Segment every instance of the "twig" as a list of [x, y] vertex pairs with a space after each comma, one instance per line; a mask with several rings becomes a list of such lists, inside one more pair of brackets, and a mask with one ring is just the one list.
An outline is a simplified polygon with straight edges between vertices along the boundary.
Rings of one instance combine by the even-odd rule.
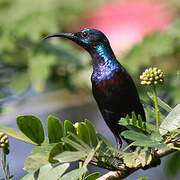
[[6, 180], [10, 179], [8, 177], [8, 173], [6, 168], [7, 166], [6, 161], [7, 163], [6, 158], [6, 153], [5, 155], [4, 150], [2, 147], [1, 154], [1, 160], [3, 172], [4, 172], [5, 180]]
[[[139, 166], [134, 168], [130, 168], [128, 167], [124, 164], [121, 164], [125, 167], [118, 171], [111, 171], [97, 179], [98, 180], [119, 180], [125, 178], [139, 169], [143, 167], [141, 166]], [[158, 150], [156, 156], [152, 161], [153, 162], [157, 160], [159, 158], [161, 158], [170, 154], [177, 151], [176, 149], [170, 149], [168, 150]], [[172, 143], [169, 143], [170, 146], [174, 146], [176, 144], [176, 141]], [[176, 140], [178, 141], [177, 142], [178, 142], [180, 138]]]

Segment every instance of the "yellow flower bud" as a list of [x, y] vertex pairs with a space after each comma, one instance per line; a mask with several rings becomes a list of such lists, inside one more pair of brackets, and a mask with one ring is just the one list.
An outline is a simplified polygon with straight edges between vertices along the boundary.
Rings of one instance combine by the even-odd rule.
[[145, 70], [142, 74], [143, 75], [140, 75], [141, 84], [144, 85], [155, 85], [159, 83], [162, 83], [163, 81], [163, 72], [159, 69], [156, 67], [152, 68], [151, 66], [150, 68]]
[[6, 133], [0, 132], [0, 138], [4, 136], [5, 134]]

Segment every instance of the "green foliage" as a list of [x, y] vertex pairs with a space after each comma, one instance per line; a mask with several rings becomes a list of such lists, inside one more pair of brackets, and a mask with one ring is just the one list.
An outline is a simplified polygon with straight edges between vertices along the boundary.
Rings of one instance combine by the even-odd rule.
[[137, 132], [133, 130], [126, 130], [128, 131], [123, 131], [121, 134], [124, 138], [129, 139], [133, 141], [134, 141], [133, 144], [134, 146], [151, 147], [161, 149], [168, 149], [167, 145], [162, 142], [163, 139], [158, 132], [155, 132], [148, 136], [141, 132]]
[[90, 132], [87, 126], [84, 122], [80, 122], [79, 124], [78, 122], [77, 131], [78, 136], [82, 141], [86, 142], [90, 147], [91, 142], [90, 144]]
[[47, 126], [48, 132], [49, 143], [53, 143], [60, 142], [62, 137], [63, 137], [63, 127], [61, 122], [56, 117], [52, 116], [48, 116], [47, 122]]
[[56, 143], [55, 146], [54, 145], [49, 154], [49, 158], [48, 161], [53, 164], [55, 164], [59, 162], [53, 158], [55, 157], [55, 156], [65, 151], [65, 148], [63, 142], [58, 142], [60, 143]]
[[100, 175], [100, 173], [98, 172], [93, 173], [88, 175], [87, 176], [85, 179], [86, 180], [93, 180], [97, 179]]
[[[85, 142], [87, 141], [83, 141], [75, 135], [69, 132], [70, 136], [64, 137], [63, 136], [62, 140], [73, 147], [77, 150], [82, 151], [88, 154], [91, 150], [91, 149]], [[70, 139], [71, 135], [73, 138], [73, 140]]]
[[[73, 91], [76, 88], [90, 88], [90, 81], [87, 81], [91, 72], [89, 66], [89, 56], [85, 53], [78, 50], [71, 43], [65, 42], [61, 43], [61, 40], [42, 41], [43, 37], [48, 34], [65, 31], [69, 26], [78, 21], [89, 8], [97, 7], [97, 1], [88, 1], [78, 0], [75, 4], [73, 0], [67, 1], [48, 0], [45, 2], [42, 0], [32, 0], [28, 2], [21, 0], [7, 1], [0, 1], [0, 59], [4, 66], [0, 66], [0, 92], [1, 102], [12, 95], [9, 91], [13, 89], [13, 93], [22, 93], [32, 84], [35, 89], [39, 91], [43, 91], [48, 80], [58, 84], [58, 88], [66, 88]], [[133, 114], [131, 118], [127, 117], [120, 120], [120, 124], [129, 129], [122, 134], [125, 138], [129, 139], [133, 142], [130, 146], [138, 146], [135, 152], [126, 152], [125, 149], [119, 150], [113, 146], [104, 136], [96, 132], [92, 124], [87, 120], [78, 124], [78, 126], [67, 120], [64, 123], [64, 128], [58, 119], [52, 116], [48, 117], [47, 124], [48, 137], [45, 137], [43, 127], [41, 121], [36, 117], [29, 115], [17, 117], [17, 123], [20, 130], [0, 126], [0, 130], [17, 139], [35, 145], [31, 155], [26, 158], [25, 168], [28, 173], [23, 179], [32, 179], [39, 173], [38, 179], [46, 179], [47, 177], [53, 179], [77, 179], [81, 177], [88, 180], [95, 179], [99, 176], [99, 173], [89, 174], [86, 168], [89, 163], [104, 168], [111, 170], [118, 170], [111, 162], [112, 159], [120, 159], [124, 161], [128, 167], [136, 167], [140, 165], [144, 166], [150, 163], [151, 159], [151, 154], [148, 148], [155, 148], [165, 150], [169, 148], [179, 150], [179, 146], [173, 147], [167, 144], [178, 137], [180, 125], [179, 116], [179, 105], [172, 109], [169, 105], [165, 104], [161, 99], [157, 99], [159, 104], [167, 113], [160, 113], [160, 133], [156, 131], [154, 123], [147, 122], [143, 122], [140, 116], [137, 117]], [[144, 38], [143, 42], [135, 46], [123, 57], [121, 61], [128, 70], [135, 78], [139, 75], [142, 68], [154, 64], [161, 67], [162, 69], [166, 68], [165, 85], [163, 88], [172, 93], [174, 99], [179, 103], [180, 95], [180, 90], [176, 87], [180, 86], [179, 75], [180, 35], [180, 20], [176, 19], [166, 32], [162, 33], [157, 32]], [[76, 161], [80, 159], [83, 163], [83, 167], [72, 171], [68, 173], [64, 173], [69, 166], [69, 162]], [[168, 167], [170, 174], [176, 173], [179, 165], [174, 163], [179, 156], [175, 154], [170, 161]], [[154, 117], [154, 107], [145, 104], [146, 114], [150, 117]], [[9, 67], [13, 67], [16, 71], [16, 75]], [[49, 163], [57, 165], [53, 168]], [[64, 164], [56, 164], [60, 162], [64, 162]], [[4, 92], [4, 87], [7, 88]]]
[[29, 65], [28, 63], [29, 69], [29, 75], [33, 84], [34, 87], [39, 91], [43, 91], [47, 80], [50, 75], [51, 71], [50, 72], [51, 66], [53, 66], [55, 63], [54, 58], [50, 56], [46, 56], [39, 54], [35, 55], [34, 54], [33, 60], [29, 61]]
[[142, 165], [142, 167], [146, 166], [146, 165], [150, 164], [150, 163], [152, 159], [152, 155], [148, 150], [147, 148], [139, 149], [141, 148], [137, 149], [135, 149], [137, 150], [131, 153], [128, 153], [124, 154], [124, 161], [127, 166], [131, 168], [137, 167], [141, 165]]
[[45, 165], [40, 168], [38, 178], [40, 180], [46, 180], [46, 179], [48, 180], [49, 178], [50, 177], [55, 180], [60, 178], [67, 169], [70, 166], [68, 165], [70, 164], [67, 163], [63, 164], [59, 166], [53, 168], [50, 164]]
[[[112, 164], [112, 159], [119, 159], [125, 163], [128, 168], [136, 168], [143, 167], [150, 164], [153, 159], [152, 149], [167, 151], [171, 149], [180, 150], [178, 144], [172, 146], [172, 142], [179, 136], [180, 123], [179, 118], [180, 106], [179, 104], [173, 108], [172, 108], [160, 99], [158, 98], [159, 105], [167, 112], [163, 113], [160, 113], [160, 119], [161, 121], [160, 130], [156, 130], [154, 122], [146, 122], [142, 121], [142, 117], [132, 112], [131, 117], [128, 115], [124, 118], [120, 119], [119, 124], [126, 127], [128, 129], [120, 134], [125, 138], [133, 142], [123, 149], [118, 149], [112, 146], [112, 145], [104, 136], [97, 132], [91, 122], [87, 119], [83, 122], [79, 122], [74, 124], [68, 120], [64, 120], [64, 127], [59, 119], [53, 116], [49, 116], [47, 120], [47, 125], [48, 137], [45, 137], [41, 120], [34, 116], [30, 115], [19, 116], [16, 121], [20, 131], [5, 127], [0, 126], [0, 130], [15, 138], [35, 145], [30, 156], [26, 158], [24, 169], [29, 173], [22, 179], [32, 179], [35, 175], [39, 179], [46, 179], [46, 177], [53, 179], [77, 179], [88, 180], [99, 177], [99, 173], [89, 174], [87, 168], [90, 163], [97, 166], [111, 170], [118, 170], [120, 169]], [[76, 169], [64, 174], [65, 170], [69, 167], [69, 163], [79, 161], [84, 165]], [[151, 106], [144, 103], [146, 110], [154, 118], [154, 108]], [[173, 168], [168, 168], [171, 172], [176, 173], [178, 169], [171, 167]], [[126, 150], [132, 146], [137, 148], [132, 152]], [[168, 163], [172, 164], [174, 157]], [[150, 99], [153, 95], [149, 93]], [[52, 166], [54, 163], [55, 167]]]
[[38, 144], [39, 146], [44, 140], [44, 132], [43, 127], [41, 121], [37, 117], [30, 115], [23, 115], [25, 116], [21, 116], [17, 117], [16, 121], [19, 128], [26, 136], [34, 142]]
[[150, 178], [146, 177], [140, 177], [142, 178], [138, 178], [138, 180], [148, 180]]
[[[17, 123], [20, 131], [4, 127], [0, 127], [0, 130], [12, 136], [13, 137], [29, 143], [35, 144], [32, 154], [26, 158], [24, 169], [29, 173], [23, 178], [26, 179], [32, 178], [35, 174], [40, 179], [49, 176], [55, 179], [61, 178], [62, 179], [76, 179], [80, 178], [89, 180], [99, 176], [99, 173], [91, 174], [88, 173], [87, 167], [89, 163], [94, 165], [112, 170], [119, 170], [118, 167], [114, 166], [111, 159], [120, 159], [125, 163], [127, 167], [132, 168], [143, 167], [150, 164], [153, 158], [153, 155], [150, 149], [167, 150], [174, 149], [178, 150], [180, 148], [167, 144], [179, 136], [179, 105], [177, 105], [167, 116], [161, 123], [161, 128], [166, 129], [166, 133], [161, 133], [155, 129], [152, 123], [143, 122], [140, 116], [136, 117], [135, 113], [132, 113], [131, 119], [128, 115], [120, 120], [120, 125], [125, 126], [128, 130], [122, 132], [121, 135], [132, 142], [129, 146], [124, 149], [118, 149], [112, 146], [110, 142], [102, 135], [96, 132], [92, 123], [88, 120], [74, 124], [67, 120], [64, 123], [64, 127], [57, 117], [51, 116], [48, 117], [47, 122], [48, 137], [44, 137], [44, 131], [41, 122], [37, 117], [30, 115], [21, 116], [17, 117]], [[68, 168], [69, 164], [67, 164], [76, 161], [80, 161], [84, 164], [78, 169], [76, 169], [64, 174], [64, 171]], [[127, 148], [132, 146], [136, 146], [136, 150], [132, 152], [126, 152]], [[166, 103], [161, 102], [162, 107], [167, 107]], [[170, 121], [173, 125], [173, 129], [169, 124]], [[54, 167], [49, 164], [49, 163], [57, 165]], [[57, 171], [63, 172], [57, 175]]]
[[83, 167], [78, 169], [73, 170], [70, 172], [64, 175], [61, 179], [62, 180], [70, 180], [68, 179], [74, 180], [78, 180], [79, 178], [80, 177], [84, 174], [86, 173], [87, 169]]
[[[35, 0], [26, 3], [22, 0], [18, 0], [10, 1], [9, 0], [0, 2], [0, 38], [1, 42], [0, 49], [0, 55], [1, 61], [18, 69], [17, 76], [13, 79], [13, 87], [20, 92], [28, 87], [32, 83], [37, 91], [42, 91], [45, 87], [45, 83], [53, 73], [58, 79], [59, 75], [59, 68], [64, 71], [64, 80], [62, 80], [61, 86], [65, 85], [66, 88], [70, 82], [69, 74], [73, 68], [75, 73], [79, 72], [81, 68], [86, 66], [81, 59], [79, 51], [69, 45], [65, 45], [61, 45], [59, 49], [54, 48], [53, 45], [41, 40], [45, 35], [62, 31], [71, 24], [77, 21], [83, 12], [97, 4], [96, 0], [86, 3], [82, 0], [78, 0], [75, 5], [72, 6], [73, 0], [67, 1], [48, 0], [45, 2], [42, 0], [37, 1]], [[68, 46], [72, 49], [72, 53], [65, 53], [63, 52]], [[25, 76], [28, 80], [24, 83], [24, 78], [17, 79], [16, 77], [22, 77]], [[55, 71], [52, 68], [56, 66]], [[16, 86], [14, 83], [16, 80]]]
[[90, 138], [90, 146], [92, 147], [96, 147], [98, 143], [97, 139], [96, 132], [93, 125], [92, 124], [87, 118], [85, 121], [85, 123], [88, 129], [88, 131]]
[[[138, 70], [138, 66], [139, 64], [148, 66], [146, 65], [149, 63], [150, 63], [153, 58], [159, 58], [163, 56], [166, 56], [173, 53], [173, 39], [166, 33], [163, 34], [158, 32], [152, 35], [148, 36], [145, 37], [142, 43], [134, 46], [124, 58], [124, 60], [127, 64], [129, 70], [133, 73]], [[127, 63], [130, 61], [132, 61], [131, 63]], [[137, 63], [138, 61], [138, 65]]]
[[[51, 178], [52, 180], [56, 180], [60, 178], [64, 172], [68, 169], [69, 165], [69, 163], [65, 163], [65, 164], [60, 165], [56, 167], [53, 167], [49, 164], [47, 164], [43, 166], [39, 169], [38, 178], [38, 180], [45, 180]], [[37, 170], [33, 170], [35, 171], [32, 171], [26, 175], [22, 178], [20, 179], [23, 180], [34, 180], [37, 175]]]
[[[178, 136], [179, 134], [179, 128], [180, 124], [179, 119], [179, 111], [180, 113], [179, 105], [172, 109], [164, 102], [163, 101], [159, 99], [159, 101], [161, 101], [160, 106], [164, 107], [169, 113], [163, 120], [160, 126], [160, 127], [159, 131], [155, 131], [157, 130], [152, 126], [154, 126], [152, 123], [142, 122], [141, 117], [137, 118], [133, 112], [131, 120], [128, 115], [126, 118], [122, 118], [119, 122], [119, 124], [128, 128], [129, 130], [124, 131], [120, 134], [125, 138], [133, 141], [132, 146], [148, 147], [162, 149], [166, 150], [170, 148], [171, 147], [167, 145], [167, 141], [170, 142], [170, 140]], [[169, 135], [170, 131], [172, 133]], [[167, 135], [166, 137], [165, 139], [165, 135]], [[178, 146], [177, 149], [179, 149]]]
[[0, 131], [1, 131], [11, 136], [12, 136], [12, 137], [25, 142], [28, 143], [33, 144], [37, 144], [35, 143], [20, 131], [16, 130], [12, 128], [9, 128], [4, 126], [0, 126]]
[[[30, 82], [30, 78], [27, 73], [27, 72], [22, 71], [21, 73], [16, 73], [11, 81], [11, 86], [14, 92], [15, 93], [21, 95], [19, 94], [23, 93], [29, 88], [30, 84], [31, 80]], [[21, 83], [16, 83], [19, 82]]]
[[137, 118], [135, 113], [133, 111], [132, 114], [132, 118], [130, 118], [128, 114], [126, 117], [127, 118], [121, 118], [119, 122], [119, 124], [123, 126], [127, 126], [128, 128], [129, 129], [136, 127], [139, 129], [140, 129], [148, 133], [148, 129], [146, 127], [146, 122], [144, 122], [143, 123], [142, 118], [139, 114], [138, 117], [139, 118]]
[[180, 156], [180, 151], [179, 151], [175, 153], [168, 159], [166, 167], [166, 171], [167, 175], [171, 178], [175, 178], [179, 171], [180, 167], [180, 160], [179, 162]]
[[[172, 24], [167, 31], [168, 32], [162, 32], [164, 33], [157, 32], [151, 35], [145, 36], [143, 42], [134, 46], [127, 53], [121, 60], [121, 62], [128, 70], [134, 79], [139, 79], [138, 77], [141, 72], [141, 70], [145, 68], [146, 67], [154, 65], [154, 66], [161, 67], [161, 69], [165, 69], [166, 70], [165, 79], [165, 83], [163, 87], [159, 87], [163, 93], [166, 89], [167, 92], [172, 92], [170, 93], [179, 104], [180, 94], [180, 93], [176, 87], [180, 85], [179, 76], [178, 74], [179, 70], [180, 62], [179, 64], [180, 46], [180, 37], [179, 35], [180, 21], [178, 17]], [[143, 90], [140, 92], [144, 94]]]
[[[64, 127], [59, 119], [53, 116], [49, 116], [47, 119], [47, 127], [48, 137], [45, 137], [41, 120], [34, 116], [30, 115], [19, 116], [16, 121], [20, 131], [10, 128], [0, 126], [0, 131], [4, 132], [13, 137], [22, 141], [33, 144], [35, 145], [30, 156], [26, 157], [24, 169], [29, 173], [23, 178], [28, 179], [37, 176], [39, 180], [51, 175], [53, 180], [58, 178], [65, 179], [77, 179], [79, 178], [83, 180], [88, 179], [90, 180], [99, 176], [99, 173], [91, 174], [88, 172], [87, 168], [90, 163], [97, 166], [111, 170], [118, 170], [120, 169], [112, 164], [112, 159], [119, 159], [125, 163], [127, 167], [132, 168], [144, 167], [152, 162], [154, 156], [153, 155], [151, 149], [161, 150], [165, 151], [171, 149], [180, 150], [178, 144], [172, 145], [172, 142], [177, 139], [179, 135], [180, 123], [179, 118], [180, 106], [179, 104], [173, 108], [158, 98], [159, 105], [165, 110], [165, 113], [160, 113], [160, 118], [161, 122], [160, 126], [160, 130], [157, 130], [153, 122], [146, 122], [142, 121], [142, 117], [132, 112], [131, 117], [128, 115], [124, 118], [120, 119], [119, 124], [126, 127], [128, 129], [120, 134], [125, 138], [129, 139], [131, 143], [123, 149], [118, 149], [112, 146], [112, 145], [104, 136], [97, 132], [91, 122], [87, 119], [83, 122], [79, 122], [74, 124], [68, 120], [64, 120]], [[76, 162], [79, 161], [83, 164], [79, 169], [76, 169], [64, 174], [64, 172], [70, 165], [66, 163]], [[154, 108], [151, 106], [144, 103], [146, 111], [154, 118]], [[126, 150], [132, 146], [137, 148], [132, 152]], [[178, 169], [168, 168], [169, 171], [176, 172]], [[168, 161], [170, 165], [174, 159]], [[148, 93], [149, 97], [152, 98], [152, 94]], [[57, 171], [62, 172], [58, 176]], [[54, 163], [55, 167], [52, 166]]]
[[32, 170], [36, 170], [42, 166], [48, 163], [49, 163], [49, 156], [51, 151], [55, 145], [56, 144], [44, 144], [40, 146], [35, 146], [33, 150], [32, 149], [32, 154], [26, 158], [25, 162], [25, 166], [24, 169], [29, 172], [34, 171]]
[[2, 63], [2, 60], [0, 63], [0, 114], [3, 110], [3, 103], [10, 99], [14, 94], [14, 91], [13, 93], [11, 86], [10, 88], [10, 84], [12, 80], [15, 73], [13, 68], [11, 67], [9, 67]]
[[79, 151], [69, 152], [71, 151], [65, 151], [60, 154], [56, 156], [55, 155], [55, 159], [56, 159], [60, 162], [71, 162], [80, 160], [84, 158], [87, 154], [85, 152]]
[[177, 105], [176, 105], [163, 121], [160, 126], [160, 133], [162, 134], [166, 134], [168, 132], [175, 131], [173, 130], [180, 129], [180, 104], [179, 104]]
[[64, 129], [65, 135], [68, 135], [69, 131], [70, 132], [77, 135], [76, 130], [73, 124], [73, 123], [68, 120], [65, 120], [64, 123]]
[[[85, 53], [75, 48], [72, 44], [65, 41], [62, 43], [58, 40], [42, 41], [42, 39], [45, 35], [57, 32], [70, 31], [74, 24], [80, 22], [85, 13], [105, 2], [103, 1], [98, 2], [94, 0], [93, 1], [85, 2], [82, 0], [77, 0], [75, 4], [73, 0], [66, 1], [48, 0], [45, 2], [41, 0], [37, 1], [36, 0], [26, 3], [22, 0], [17, 0], [11, 1], [7, 0], [0, 3], [0, 38], [1, 42], [0, 49], [0, 54], [1, 62], [9, 66], [13, 66], [17, 71], [10, 82], [15, 92], [23, 92], [32, 84], [36, 90], [41, 91], [45, 88], [48, 80], [58, 84], [58, 88], [66, 88], [70, 90], [77, 88], [90, 88], [90, 81], [87, 81], [90, 75], [89, 56]], [[178, 17], [164, 34], [157, 32], [144, 38], [143, 42], [134, 46], [125, 56], [121, 58], [121, 62], [124, 63], [128, 70], [135, 78], [139, 75], [141, 70], [144, 66], [148, 66], [153, 63], [159, 66], [171, 66], [167, 70], [168, 74], [166, 76], [169, 80], [166, 86], [177, 99], [180, 97], [180, 93], [175, 87], [179, 82], [175, 72], [178, 70], [180, 42], [179, 32], [180, 22]], [[7, 13], [9, 18], [7, 19]]]

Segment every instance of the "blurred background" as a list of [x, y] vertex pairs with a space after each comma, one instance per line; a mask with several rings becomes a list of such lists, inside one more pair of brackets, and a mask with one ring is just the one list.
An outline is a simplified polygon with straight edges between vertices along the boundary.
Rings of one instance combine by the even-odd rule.
[[[45, 128], [46, 126], [46, 119], [50, 114], [58, 117], [63, 121], [67, 119], [74, 122], [79, 121], [83, 121], [85, 117], [93, 122], [97, 130], [115, 144], [112, 134], [106, 126], [97, 108], [91, 92], [90, 76], [92, 72], [91, 59], [87, 53], [71, 42], [63, 39], [57, 38], [45, 41], [41, 39], [49, 34], [59, 32], [73, 32], [78, 31], [83, 28], [95, 28], [103, 31], [108, 38], [114, 51], [120, 62], [132, 76], [138, 88], [142, 100], [149, 101], [146, 94], [148, 89], [144, 87], [140, 86], [139, 76], [147, 67], [156, 66], [162, 69], [165, 74], [165, 83], [158, 88], [158, 95], [173, 107], [180, 102], [180, 9], [180, 0], [93, 0], [89, 1], [79, 0], [33, 0], [29, 1], [21, 0], [0, 0], [0, 113], [0, 125], [16, 128], [16, 117], [19, 115], [32, 114], [42, 119]], [[14, 175], [14, 179], [18, 179], [26, 173], [23, 169], [25, 157], [31, 153], [32, 146], [10, 138], [10, 151], [9, 160], [11, 173]], [[140, 177], [146, 176], [150, 179], [159, 180], [179, 179], [173, 168], [176, 164], [178, 154], [164, 159], [160, 167], [145, 171], [140, 170], [127, 178], [129, 180], [134, 180]], [[98, 170], [103, 174], [108, 171], [91, 167], [91, 171]], [[0, 177], [3, 177], [1, 170]]]

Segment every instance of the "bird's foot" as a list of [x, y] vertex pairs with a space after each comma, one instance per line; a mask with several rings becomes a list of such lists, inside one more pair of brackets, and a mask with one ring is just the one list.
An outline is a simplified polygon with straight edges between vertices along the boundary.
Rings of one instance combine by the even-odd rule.
[[112, 162], [112, 165], [117, 169], [121, 170], [125, 169], [126, 165], [124, 164], [123, 160], [118, 159], [114, 159]]

